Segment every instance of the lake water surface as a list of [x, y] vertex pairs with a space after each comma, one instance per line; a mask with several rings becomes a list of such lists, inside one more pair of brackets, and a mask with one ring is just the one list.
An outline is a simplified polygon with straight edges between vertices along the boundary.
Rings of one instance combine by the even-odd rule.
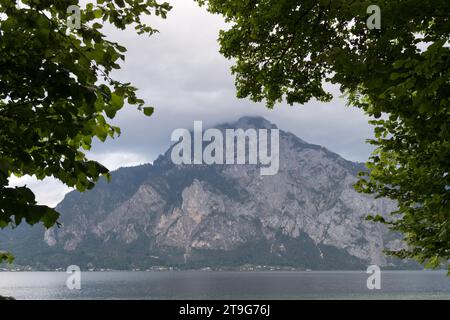
[[18, 299], [445, 299], [450, 300], [450, 278], [442, 271], [381, 271], [381, 290], [368, 290], [366, 283], [369, 275], [363, 272], [229, 272], [173, 271], [175, 272], [82, 272], [81, 277], [81, 290], [69, 290], [66, 286], [67, 274], [62, 272], [0, 272], [0, 295], [14, 297]]

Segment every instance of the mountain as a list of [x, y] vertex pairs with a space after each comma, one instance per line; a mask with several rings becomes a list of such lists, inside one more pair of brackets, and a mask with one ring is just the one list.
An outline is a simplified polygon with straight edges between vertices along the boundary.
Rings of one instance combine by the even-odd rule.
[[[74, 264], [84, 267], [111, 268], [148, 268], [152, 266], [175, 266], [180, 268], [235, 267], [248, 264], [316, 269], [365, 269], [370, 264], [385, 266], [406, 266], [401, 262], [386, 258], [382, 252], [383, 248], [398, 248], [402, 242], [382, 225], [364, 220], [368, 213], [388, 214], [396, 205], [387, 199], [378, 199], [355, 192], [352, 186], [355, 182], [357, 173], [365, 169], [363, 164], [348, 161], [323, 147], [307, 143], [291, 133], [280, 130], [279, 151], [279, 173], [272, 176], [260, 176], [259, 165], [174, 165], [171, 159], [171, 147], [153, 163], [131, 168], [123, 168], [113, 172], [111, 182], [100, 181], [94, 189], [84, 193], [70, 192], [56, 208], [61, 214], [62, 227], [45, 231], [38, 227], [24, 228], [0, 235], [0, 245], [14, 251], [18, 263], [42, 267], [64, 267]], [[240, 128], [275, 129], [275, 125], [260, 117], [244, 117], [234, 123], [217, 126], [219, 130]]]

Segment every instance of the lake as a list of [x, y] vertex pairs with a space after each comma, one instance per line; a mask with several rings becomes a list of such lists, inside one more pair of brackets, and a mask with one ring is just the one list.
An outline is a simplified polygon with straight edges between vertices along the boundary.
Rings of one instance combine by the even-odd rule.
[[345, 271], [337, 272], [219, 272], [197, 271], [149, 272], [112, 272], [82, 272], [81, 277], [81, 290], [69, 290], [66, 285], [68, 274], [61, 272], [0, 272], [0, 295], [14, 297], [18, 299], [445, 299], [450, 300], [450, 279], [444, 271], [381, 271], [381, 290], [368, 290], [366, 282], [369, 275], [364, 272]]

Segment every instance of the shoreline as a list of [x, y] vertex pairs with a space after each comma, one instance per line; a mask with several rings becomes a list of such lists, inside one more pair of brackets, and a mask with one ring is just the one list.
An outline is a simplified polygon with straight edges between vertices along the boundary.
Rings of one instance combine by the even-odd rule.
[[[202, 273], [229, 273], [233, 272], [252, 273], [367, 273], [366, 270], [240, 270], [236, 269], [222, 270], [183, 269], [163, 270], [112, 270], [81, 270], [81, 272], [88, 273], [105, 273], [116, 272], [139, 273], [150, 273], [154, 272], [161, 273], [201, 272]], [[384, 272], [427, 272], [431, 273], [436, 272], [449, 272], [445, 269], [438, 269], [434, 270], [422, 269], [380, 269]], [[0, 273], [31, 273], [35, 272], [58, 273], [68, 273], [64, 270], [0, 270]]]

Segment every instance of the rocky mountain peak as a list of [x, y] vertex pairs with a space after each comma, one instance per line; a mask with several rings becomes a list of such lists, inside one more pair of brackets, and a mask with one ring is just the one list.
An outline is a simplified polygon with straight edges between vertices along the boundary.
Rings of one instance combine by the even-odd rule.
[[277, 129], [277, 126], [269, 121], [262, 117], [256, 116], [245, 116], [240, 118], [235, 122], [230, 124], [224, 125], [228, 128], [236, 128], [247, 129], [251, 128], [258, 129]]
[[[152, 265], [166, 265], [190, 268], [209, 266], [226, 267], [250, 264], [288, 266], [315, 269], [364, 269], [370, 264], [386, 265], [393, 263], [382, 254], [383, 248], [399, 247], [402, 243], [384, 227], [364, 220], [368, 213], [387, 214], [395, 208], [395, 204], [385, 199], [377, 199], [357, 193], [353, 188], [357, 173], [363, 169], [362, 165], [348, 161], [323, 147], [309, 144], [291, 133], [280, 130], [280, 170], [274, 176], [260, 176], [257, 165], [174, 165], [170, 160], [170, 149], [151, 165], [123, 169], [112, 173], [112, 183], [101, 182], [91, 191], [82, 194], [71, 192], [58, 207], [62, 214], [63, 227], [52, 229], [40, 235], [43, 245], [41, 249], [47, 257], [55, 257], [65, 262], [74, 257], [92, 265], [105, 267], [128, 268], [132, 266], [148, 267]], [[261, 117], [243, 117], [234, 123], [222, 125], [217, 128], [242, 128], [273, 129], [278, 127]]]

